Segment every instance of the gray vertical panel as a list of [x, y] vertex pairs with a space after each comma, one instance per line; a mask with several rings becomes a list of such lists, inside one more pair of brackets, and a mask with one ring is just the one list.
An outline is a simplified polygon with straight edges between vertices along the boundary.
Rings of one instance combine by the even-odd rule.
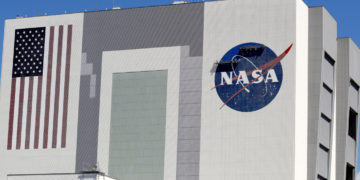
[[84, 164], [96, 164], [97, 160], [98, 125], [99, 123], [99, 96], [101, 84], [101, 69], [102, 51], [119, 50], [174, 46], [190, 46], [190, 56], [202, 56], [203, 52], [204, 5], [203, 3], [191, 3], [187, 4], [163, 6], [118, 10], [94, 12], [85, 13], [84, 18], [83, 47], [83, 53], [87, 53], [87, 63], [93, 63], [93, 75], [96, 75], [95, 98], [92, 91], [92, 97], [89, 97], [91, 85], [89, 76], [81, 76], [78, 128], [76, 172], [83, 170]]
[[[98, 117], [98, 107], [89, 105], [96, 103], [98, 99], [93, 99], [89, 98], [90, 88], [82, 88], [79, 95], [80, 99], [79, 111], [78, 128], [77, 132], [78, 132], [77, 140], [76, 161], [76, 172], [84, 171], [89, 170], [97, 163], [96, 158], [97, 160], [97, 148], [93, 145], [97, 144], [98, 135], [90, 132], [98, 131], [98, 123], [91, 120]], [[88, 82], [90, 81], [90, 76], [81, 76], [80, 87], [89, 86]]]
[[323, 57], [323, 11], [322, 7], [315, 7], [309, 9], [309, 64], [308, 66], [309, 70], [308, 83], [309, 81], [308, 113], [309, 111], [308, 128], [308, 178], [306, 179], [315, 179], [317, 175], [316, 168], [317, 155], [318, 143], [317, 141], [318, 137], [318, 122], [320, 114], [320, 103], [321, 77], [321, 65]]
[[334, 66], [330, 64], [327, 60], [323, 59], [322, 64], [322, 76], [323, 82], [325, 82], [327, 86], [328, 86], [332, 89], [334, 89]]
[[348, 97], [349, 101], [347, 102], [349, 102], [349, 106], [354, 110], [356, 111], [358, 108], [358, 91], [352, 86], [350, 86], [349, 89], [349, 99]]
[[330, 143], [331, 137], [331, 123], [326, 120], [323, 118], [322, 117], [319, 121], [319, 143], [321, 143], [321, 144], [329, 149], [330, 149], [331, 141]]
[[[336, 68], [336, 98], [337, 102], [336, 107], [336, 123], [337, 128], [336, 141], [336, 152], [337, 150], [336, 159], [336, 179], [341, 180], [345, 179], [346, 173], [345, 169], [346, 167], [345, 157], [346, 145], [347, 130], [348, 116], [348, 100], [350, 83], [349, 78], [349, 38], [343, 39], [338, 39], [338, 52]], [[344, 133], [338, 133], [342, 131]]]
[[329, 174], [329, 161], [330, 157], [329, 156], [329, 152], [326, 151], [320, 148], [318, 148], [318, 155], [317, 157], [318, 161], [317, 165], [318, 163], [318, 173], [323, 177], [328, 178]]
[[121, 180], [163, 180], [164, 170], [165, 135], [166, 119], [167, 71], [153, 71], [149, 72], [119, 73], [113, 75], [113, 81], [110, 140], [109, 171], [109, 175], [114, 178]]
[[322, 25], [324, 30], [323, 39], [323, 48], [335, 61], [337, 58], [337, 23], [333, 16], [328, 12], [326, 8], [322, 7], [323, 9], [323, 21]]
[[349, 136], [347, 136], [346, 139], [346, 144], [345, 157], [345, 161], [355, 167], [357, 166], [356, 161], [356, 148], [357, 144], [355, 140]]
[[[360, 61], [360, 50], [354, 42], [349, 37], [344, 39], [340, 39], [341, 45], [341, 50], [344, 53], [342, 57], [347, 64], [345, 64], [348, 68], [346, 73], [342, 73], [346, 75], [343, 80], [345, 83], [341, 90], [345, 91], [344, 94], [347, 93], [348, 98], [340, 100], [344, 102], [347, 102], [346, 106], [338, 107], [345, 111], [344, 116], [339, 117], [344, 119], [342, 126], [344, 132], [340, 138], [339, 134], [339, 141], [346, 142], [345, 147], [345, 151], [342, 152], [340, 161], [345, 168], [347, 162], [352, 165], [356, 168], [357, 162], [357, 152], [358, 137], [356, 141], [348, 135], [349, 125], [349, 107], [353, 108], [355, 111], [359, 112], [358, 108], [359, 104], [358, 98], [359, 99], [358, 93], [349, 82], [350, 79], [354, 80], [356, 84], [360, 84], [360, 73], [359, 69]], [[356, 131], [358, 134], [358, 121], [357, 123]]]
[[177, 159], [177, 180], [187, 180], [191, 179], [194, 180], [199, 179], [200, 144], [201, 116], [201, 98], [202, 90], [201, 86], [202, 82], [202, 57], [189, 57], [188, 47], [183, 47], [181, 52], [180, 73], [179, 110], [178, 146]]
[[360, 65], [360, 50], [356, 43], [351, 39], [349, 39], [349, 76], [358, 84], [360, 84], [360, 73], [359, 69]]
[[333, 94], [324, 88], [322, 88], [320, 92], [321, 92], [320, 99], [320, 111], [325, 114], [325, 115], [331, 119], [332, 119], [333, 107]]

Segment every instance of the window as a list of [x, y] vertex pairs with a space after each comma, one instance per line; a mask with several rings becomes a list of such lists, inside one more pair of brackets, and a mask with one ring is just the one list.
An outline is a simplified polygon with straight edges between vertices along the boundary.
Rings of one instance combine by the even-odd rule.
[[346, 172], [346, 180], [354, 180], [354, 167], [352, 165], [348, 164], [347, 163]]
[[351, 108], [350, 107], [349, 114], [348, 131], [348, 135], [354, 139], [355, 141], [356, 139], [357, 131], [356, 133], [357, 125], [357, 119], [358, 113]]
[[325, 89], [330, 93], [334, 92], [333, 91], [329, 86], [324, 83], [323, 84], [324, 89]]
[[357, 91], [359, 90], [359, 86], [352, 78], [350, 81], [350, 85]]
[[336, 64], [335, 63], [335, 60], [326, 52], [325, 51], [325, 55], [324, 55], [326, 60], [332, 65]]
[[331, 119], [325, 115], [326, 114], [321, 113], [321, 117], [328, 122], [331, 122]]
[[319, 145], [320, 149], [321, 149], [326, 152], [329, 152], [329, 149], [323, 145], [321, 144]]
[[328, 180], [320, 175], [318, 175], [318, 180]]

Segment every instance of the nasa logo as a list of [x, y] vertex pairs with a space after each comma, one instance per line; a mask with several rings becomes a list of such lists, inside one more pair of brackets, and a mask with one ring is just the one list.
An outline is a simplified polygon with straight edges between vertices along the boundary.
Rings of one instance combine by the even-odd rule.
[[246, 43], [237, 46], [228, 51], [217, 65], [215, 76], [215, 87], [212, 89], [216, 89], [218, 95], [224, 104], [219, 108], [221, 109], [226, 105], [235, 110], [243, 112], [250, 112], [259, 110], [266, 106], [275, 98], [279, 91], [283, 80], [283, 73], [282, 66], [280, 62], [289, 52], [293, 45], [290, 45], [279, 57], [268, 47], [262, 44], [254, 43]]

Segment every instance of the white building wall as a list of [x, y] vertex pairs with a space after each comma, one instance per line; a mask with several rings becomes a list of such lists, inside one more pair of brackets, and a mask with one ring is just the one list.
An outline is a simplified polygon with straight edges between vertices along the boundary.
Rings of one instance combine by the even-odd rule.
[[[210, 2], [205, 4], [204, 52], [203, 75], [202, 120], [201, 139], [200, 180], [257, 179], [305, 179], [306, 167], [307, 100], [299, 99], [307, 94], [307, 78], [306, 74], [307, 64], [307, 8], [302, 2], [277, 0], [265, 1], [239, 0], [230, 0], [222, 2]], [[235, 46], [247, 42], [255, 42], [264, 44], [273, 49], [278, 56], [294, 42], [294, 47], [281, 63], [283, 68], [283, 82], [279, 94], [269, 105], [257, 111], [245, 113], [233, 110], [225, 106], [222, 110], [218, 110], [222, 103], [216, 92], [210, 90], [214, 85], [214, 75], [210, 73], [215, 61], [220, 59], [228, 50]]]
[[[20, 19], [13, 19], [5, 21], [4, 42], [1, 82], [2, 86], [0, 106], [0, 113], [2, 116], [0, 123], [0, 157], [1, 161], [0, 166], [0, 180], [6, 179], [6, 174], [26, 174], [49, 173], [69, 173], [74, 172], [75, 165], [77, 128], [79, 90], [80, 74], [81, 53], [82, 43], [83, 21], [83, 14], [78, 14], [49, 16]], [[48, 149], [10, 150], [6, 150], [7, 143], [9, 120], [9, 116], [12, 70], [13, 60], [15, 29], [63, 25], [73, 24], [73, 37], [72, 44], [71, 65], [70, 74], [71, 80], [69, 86], [69, 103], [66, 148], [52, 149], [50, 146]]]
[[[308, 22], [309, 18], [308, 7], [300, 0], [266, 0], [262, 1], [244, 0], [229, 0], [205, 3], [205, 11], [202, 83], [200, 175], [200, 180], [218, 180], [245, 179], [249, 180], [264, 179], [272, 180], [307, 179], [308, 166], [308, 135], [315, 135], [308, 132], [308, 112], [311, 105], [306, 97], [313, 95], [308, 89], [309, 82], [308, 51], [309, 41]], [[83, 18], [83, 14], [66, 15], [10, 20], [6, 22], [3, 59], [2, 87], [10, 87], [11, 79], [13, 45], [15, 29], [30, 27], [69, 24], [74, 24], [74, 37], [72, 55], [70, 94], [67, 148], [63, 149], [15, 150], [10, 151], [0, 148], [0, 179], [6, 179], [6, 174], [71, 173], [75, 168], [78, 107], [80, 76]], [[210, 90], [214, 85], [214, 76], [211, 72], [215, 62], [234, 46], [249, 42], [255, 42], [264, 44], [269, 47], [279, 56], [290, 44], [295, 44], [290, 52], [281, 63], [283, 68], [283, 82], [279, 93], [271, 103], [260, 110], [246, 113], [233, 110], [225, 106], [222, 110], [218, 109], [223, 103], [215, 92]], [[98, 159], [101, 171], [108, 172], [109, 137], [111, 101], [111, 81], [113, 73], [159, 70], [168, 70], [169, 76], [166, 131], [164, 180], [176, 180], [179, 95], [179, 77], [182, 46], [113, 51], [103, 52], [102, 76], [99, 132]], [[327, 33], [321, 32], [319, 52], [323, 58], [323, 49], [333, 57], [337, 57], [336, 36], [336, 22], [325, 12], [326, 19], [321, 13], [321, 23], [318, 28]], [[316, 149], [314, 154], [316, 160], [316, 172], [335, 180], [335, 152], [330, 154]], [[316, 126], [316, 148], [319, 142], [328, 147], [336, 147], [335, 135], [336, 125], [320, 121]], [[335, 99], [334, 95], [324, 90], [319, 83], [319, 111], [332, 118], [335, 114], [333, 106]], [[322, 59], [318, 76], [334, 91], [336, 86], [334, 75], [335, 68]], [[346, 138], [346, 148], [340, 150], [347, 153], [345, 160], [356, 165], [356, 144]], [[10, 89], [1, 88], [0, 99], [1, 114], [8, 114]], [[0, 121], [0, 147], [6, 147], [8, 120]], [[356, 69], [360, 62], [350, 60], [350, 75], [356, 82], [360, 82], [360, 74]], [[358, 109], [358, 99], [348, 97], [350, 107]], [[358, 59], [360, 53], [351, 51], [349, 56], [353, 59]], [[15, 180], [20, 178], [13, 175], [10, 179]], [[331, 138], [331, 129], [335, 130]], [[350, 91], [351, 96], [357, 93]], [[332, 164], [330, 173], [329, 162]]]
[[308, 109], [309, 103], [308, 99], [303, 97], [308, 97], [310, 93], [308, 90], [309, 64], [309, 56], [308, 58], [309, 50], [309, 11], [307, 6], [301, 1], [296, 1], [296, 91], [296, 100], [295, 129], [295, 167], [294, 180], [300, 180], [307, 179], [307, 170], [308, 166], [307, 162], [308, 152], [307, 153], [308, 146], [308, 121], [304, 121], [304, 119], [308, 119]]

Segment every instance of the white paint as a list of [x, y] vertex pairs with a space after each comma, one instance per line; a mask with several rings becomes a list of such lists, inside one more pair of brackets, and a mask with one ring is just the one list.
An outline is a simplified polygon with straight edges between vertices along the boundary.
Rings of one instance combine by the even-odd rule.
[[39, 126], [40, 124], [39, 131], [39, 135], [38, 148], [42, 148], [43, 146], [44, 125], [45, 119], [46, 93], [47, 82], [48, 64], [49, 49], [50, 39], [50, 27], [46, 27], [45, 42], [44, 56], [43, 63], [43, 72], [42, 81], [41, 100], [41, 107], [40, 121]]
[[[46, 27], [71, 24], [73, 25], [73, 33], [71, 61], [69, 92], [69, 105], [67, 131], [67, 143], [66, 148], [51, 149], [42, 149], [42, 132], [40, 131], [39, 149], [35, 149], [27, 150], [23, 149], [19, 150], [8, 150], [5, 148], [0, 148], [0, 179], [7, 179], [6, 174], [26, 174], [49, 173], [55, 173], [74, 172], [75, 168], [76, 154], [78, 109], [79, 101], [81, 58], [83, 23], [84, 13], [72, 14], [48, 16], [26, 18], [20, 19], [5, 20], [4, 43], [8, 45], [3, 48], [1, 85], [2, 87], [0, 97], [0, 114], [9, 114], [11, 87], [13, 50], [14, 47], [15, 29], [31, 28], [36, 27]], [[8, 117], [4, 121], [0, 121], [0, 137], [7, 137], [8, 129]], [[7, 142], [3, 140], [0, 143], [0, 147], [7, 147]], [[44, 72], [43, 84], [46, 86], [46, 72]], [[42, 94], [45, 95], [45, 89], [43, 89]], [[44, 103], [41, 109], [45, 109]], [[48, 59], [46, 55], [44, 59]]]
[[30, 137], [29, 148], [32, 149], [34, 148], [35, 128], [36, 122], [36, 117], [37, 99], [38, 82], [38, 78], [36, 75], [33, 79], [33, 94], [31, 95], [32, 97], [32, 101], [31, 118], [30, 135]]
[[265, 83], [267, 83], [271, 80], [272, 83], [276, 83], [279, 82], [276, 74], [274, 69], [270, 69], [267, 74], [266, 76]]
[[257, 84], [262, 82], [264, 78], [263, 78], [262, 74], [262, 70], [254, 70], [252, 73], [252, 77], [257, 80], [254, 81], [254, 84]]
[[[336, 159], [337, 154], [336, 150], [337, 146], [336, 146], [337, 128], [337, 121], [335, 120], [336, 121], [332, 121], [332, 126], [331, 128], [332, 134], [330, 138], [331, 138], [331, 142], [330, 163], [330, 180], [335, 180], [336, 178]], [[337, 99], [336, 94], [337, 89], [335, 89], [333, 99], [334, 107], [333, 114], [334, 120], [337, 116], [337, 109], [336, 107], [337, 103]], [[334, 71], [335, 69], [334, 74], [336, 74], [336, 70], [337, 68], [335, 66]], [[336, 84], [336, 78], [334, 78], [334, 84]]]
[[60, 82], [59, 99], [58, 122], [57, 141], [56, 149], [57, 148], [61, 148], [62, 126], [63, 124], [63, 115], [64, 95], [65, 77], [66, 59], [66, 55], [67, 49], [66, 51], [67, 45], [68, 27], [68, 25], [64, 25], [63, 31], [63, 35], [62, 54], [61, 63]]
[[113, 73], [126, 72], [152, 71], [161, 70], [167, 70], [168, 72], [166, 114], [165, 150], [164, 165], [164, 179], [169, 180], [176, 180], [176, 170], [177, 148], [178, 119], [179, 99], [180, 57], [181, 47], [165, 47], [161, 48], [156, 48], [140, 49], [103, 52], [101, 85], [100, 106], [100, 112], [99, 116], [100, 121], [99, 125], [98, 160], [101, 170], [106, 173], [108, 172], [109, 154], [110, 131], [111, 111], [112, 79]]
[[21, 149], [25, 149], [25, 140], [26, 134], [27, 110], [28, 104], [29, 90], [29, 77], [25, 77], [27, 78], [24, 78], [24, 90], [23, 105], [22, 116], [21, 137], [21, 142], [20, 147]]
[[238, 79], [237, 80], [236, 84], [249, 84], [249, 80], [248, 79], [245, 71], [239, 71]]
[[56, 74], [57, 69], [58, 53], [59, 32], [59, 26], [55, 26], [54, 31], [54, 38], [53, 55], [52, 64], [51, 75], [51, 79], [50, 98], [50, 104], [48, 121], [48, 125], [47, 148], [52, 148], [53, 127], [54, 121], [55, 96], [56, 84], [57, 72]]
[[221, 84], [224, 85], [224, 79], [225, 81], [225, 82], [227, 85], [231, 85], [232, 83], [232, 78], [233, 74], [231, 71], [229, 76], [227, 73], [228, 72], [221, 72]]
[[[18, 78], [16, 78], [16, 88], [15, 95], [14, 112], [13, 127], [12, 144], [12, 149], [16, 149], [17, 130], [18, 124], [19, 103], [20, 87], [20, 79]], [[5, 147], [4, 145], [3, 147]]]
[[308, 37], [309, 37], [308, 30], [309, 29], [308, 24], [308, 8], [303, 1], [297, 0], [296, 3], [296, 62], [296, 75], [295, 79], [296, 83], [295, 112], [295, 149], [294, 180], [307, 180], [307, 150], [308, 144], [307, 140], [308, 136], [308, 70], [308, 44], [309, 46]]
[[[217, 94], [216, 90], [211, 90], [214, 85], [214, 74], [209, 73], [213, 66], [213, 61], [219, 59], [232, 48], [240, 44], [251, 42], [261, 43], [269, 47], [278, 55], [284, 52], [292, 43], [296, 43], [296, 0], [264, 0], [260, 1], [248, 0], [226, 0], [228, 1], [205, 2], [204, 42], [203, 53], [202, 91], [201, 124], [200, 180], [259, 179], [270, 179], [285, 180], [294, 179], [295, 135], [295, 83], [296, 73], [295, 69], [297, 60], [295, 47], [294, 46], [281, 62], [283, 73], [283, 81], [279, 92], [272, 102], [260, 110], [248, 113], [236, 111], [226, 106], [220, 110], [219, 109], [223, 103]], [[268, 83], [273, 83], [269, 78]], [[308, 120], [304, 117], [303, 121]]]

